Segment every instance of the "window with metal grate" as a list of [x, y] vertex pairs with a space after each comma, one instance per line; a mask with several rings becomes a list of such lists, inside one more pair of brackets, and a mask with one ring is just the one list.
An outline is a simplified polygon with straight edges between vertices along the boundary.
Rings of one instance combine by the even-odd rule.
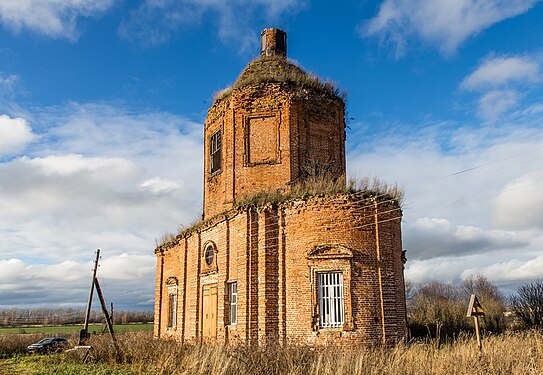
[[341, 272], [329, 272], [325, 273], [318, 273], [319, 311], [319, 326], [322, 328], [333, 328], [342, 327], [344, 323], [344, 307], [343, 284], [343, 276]]

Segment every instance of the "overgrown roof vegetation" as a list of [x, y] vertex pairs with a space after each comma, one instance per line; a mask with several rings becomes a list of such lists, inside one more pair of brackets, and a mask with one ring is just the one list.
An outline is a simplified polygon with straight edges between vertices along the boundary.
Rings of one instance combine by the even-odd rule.
[[[366, 177], [361, 179], [349, 178], [346, 184], [344, 178], [330, 178], [325, 175], [318, 175], [316, 176], [310, 176], [301, 182], [294, 184], [288, 192], [282, 192], [276, 189], [265, 190], [247, 196], [235, 202], [234, 209], [243, 209], [264, 207], [270, 204], [275, 205], [290, 201], [320, 196], [327, 196], [339, 194], [347, 194], [358, 195], [360, 199], [369, 199], [373, 198], [382, 201], [389, 200], [395, 202], [400, 206], [402, 205], [404, 196], [404, 189], [396, 184], [391, 185], [380, 179], [375, 177], [371, 178]], [[186, 226], [181, 226], [178, 234], [168, 233], [163, 234], [159, 240], [157, 239], [157, 247], [161, 247], [166, 245], [175, 243], [177, 236], [183, 236], [196, 230], [201, 226], [205, 226], [206, 222], [199, 219]]]
[[380, 200], [391, 200], [396, 202], [401, 206], [404, 195], [404, 190], [396, 184], [390, 185], [378, 178], [361, 178], [363, 179], [349, 178], [346, 184], [344, 178], [339, 178], [333, 179], [326, 176], [309, 176], [304, 180], [292, 186], [291, 191], [283, 193], [280, 191], [272, 189], [251, 194], [237, 201], [234, 205], [235, 208], [263, 207], [269, 204], [277, 204], [293, 200], [310, 198], [316, 196], [323, 196], [339, 194], [357, 194], [361, 199], [376, 198]]
[[301, 97], [305, 97], [309, 91], [310, 92], [321, 94], [332, 99], [336, 99], [345, 103], [346, 93], [339, 90], [332, 81], [323, 81], [315, 75], [306, 72], [283, 56], [271, 56], [269, 57], [260, 57], [250, 62], [233, 85], [216, 93], [213, 98], [217, 101], [221, 100], [229, 96], [233, 90], [252, 85], [256, 85], [264, 83], [283, 83], [291, 88], [295, 88], [294, 92]]

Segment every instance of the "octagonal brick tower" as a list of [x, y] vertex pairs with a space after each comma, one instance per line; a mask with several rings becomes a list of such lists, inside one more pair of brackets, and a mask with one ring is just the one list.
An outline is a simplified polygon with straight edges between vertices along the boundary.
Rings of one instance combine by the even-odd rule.
[[286, 192], [295, 184], [310, 176], [325, 175], [329, 178], [345, 180], [345, 138], [344, 101], [332, 84], [323, 82], [317, 78], [308, 74], [286, 58], [286, 33], [280, 29], [268, 28], [261, 32], [261, 56], [249, 63], [232, 86], [218, 94], [213, 105], [209, 110], [204, 129], [205, 142], [204, 173], [204, 218], [207, 219], [233, 207], [234, 203], [249, 195], [264, 191], [277, 191]]

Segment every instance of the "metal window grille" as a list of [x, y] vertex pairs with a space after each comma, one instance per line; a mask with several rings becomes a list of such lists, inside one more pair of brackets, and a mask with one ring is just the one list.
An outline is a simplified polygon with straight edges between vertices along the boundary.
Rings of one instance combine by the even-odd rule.
[[221, 132], [220, 130], [213, 134], [210, 138], [210, 169], [211, 173], [221, 170], [221, 147], [222, 145]]
[[177, 295], [175, 294], [169, 294], [169, 301], [168, 308], [169, 306], [168, 313], [168, 327], [172, 328], [176, 326], [176, 320], [177, 300]]
[[230, 311], [230, 324], [236, 324], [237, 322], [237, 282], [233, 282], [229, 284], [229, 291]]
[[343, 284], [342, 272], [331, 272], [329, 273], [318, 273], [318, 280], [319, 302], [319, 324], [321, 328], [331, 328], [342, 327], [344, 323], [344, 307]]

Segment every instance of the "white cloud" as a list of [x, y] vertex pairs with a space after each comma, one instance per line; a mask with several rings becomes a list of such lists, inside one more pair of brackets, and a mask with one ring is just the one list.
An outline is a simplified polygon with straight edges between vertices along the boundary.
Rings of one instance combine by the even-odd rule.
[[257, 42], [256, 33], [251, 30], [250, 23], [255, 20], [265, 19], [267, 21], [275, 20], [288, 14], [295, 13], [306, 6], [306, 0], [259, 0], [255, 1], [245, 0], [224, 1], [192, 0], [145, 0], [138, 8], [134, 9], [122, 23], [119, 29], [120, 35], [128, 39], [140, 41], [147, 45], [155, 45], [164, 43], [181, 32], [184, 28], [196, 25], [213, 17], [216, 22], [218, 36], [224, 42], [236, 41], [235, 46], [243, 51], [253, 47]]
[[453, 225], [447, 219], [427, 218], [418, 218], [413, 225], [404, 225], [404, 236], [406, 244], [408, 244], [410, 253], [417, 259], [425, 259], [443, 256], [454, 257], [471, 254], [474, 252], [490, 252], [495, 250], [524, 248], [530, 244], [529, 240], [524, 239], [521, 233], [516, 233], [511, 231], [495, 230], [486, 230], [475, 226], [457, 225]]
[[[156, 269], [156, 257], [152, 253], [140, 255], [125, 253], [120, 254], [120, 255], [104, 258], [101, 264], [100, 275], [109, 280], [130, 280], [135, 281], [145, 279], [154, 278]], [[154, 291], [154, 283], [147, 283], [144, 288], [148, 291], [152, 289]]]
[[36, 139], [36, 136], [32, 133], [32, 129], [28, 124], [25, 119], [19, 118], [12, 118], [6, 115], [0, 115], [0, 155], [12, 153], [18, 151], [30, 142]]
[[543, 229], [543, 210], [539, 209], [543, 206], [543, 173], [539, 169], [524, 174], [506, 185], [499, 194], [496, 199], [494, 218], [495, 224], [501, 227], [516, 229], [531, 228], [536, 228]]
[[165, 194], [173, 192], [179, 188], [179, 184], [174, 181], [161, 179], [160, 177], [155, 177], [146, 180], [139, 185], [144, 190], [149, 191], [155, 194]]
[[9, 93], [13, 91], [15, 86], [19, 80], [19, 76], [12, 74], [7, 74], [0, 72], [0, 94], [5, 93]]
[[521, 281], [533, 279], [539, 279], [543, 273], [543, 254], [523, 260], [517, 259], [511, 259], [506, 261], [494, 263], [478, 269], [470, 268], [466, 269], [463, 273], [463, 275], [482, 273], [493, 280], [500, 282]]
[[378, 14], [362, 26], [361, 31], [364, 36], [377, 36], [395, 46], [397, 56], [404, 53], [409, 39], [414, 36], [436, 47], [445, 54], [453, 54], [465, 40], [498, 22], [524, 13], [534, 6], [539, 0], [395, 0], [384, 0], [381, 4]]
[[[472, 126], [446, 123], [426, 124], [420, 126], [395, 124], [393, 128], [386, 123], [373, 123], [371, 134], [357, 133], [357, 124], [351, 124], [352, 132], [347, 134], [348, 146], [348, 174], [358, 176], [377, 176], [387, 181], [404, 186], [406, 190], [403, 224], [403, 248], [407, 250], [406, 277], [415, 282], [425, 282], [433, 280], [457, 282], [469, 274], [482, 273], [510, 292], [518, 283], [531, 281], [541, 271], [539, 258], [543, 242], [543, 213], [538, 208], [543, 206], [542, 195], [543, 177], [537, 168], [543, 159], [543, 130], [541, 126], [541, 102], [508, 114], [491, 126]], [[503, 277], [498, 274], [508, 268]], [[375, 129], [392, 129], [380, 132]]]
[[0, 222], [7, 226], [14, 225], [19, 220], [34, 220], [53, 215], [59, 215], [58, 222], [70, 220], [82, 215], [81, 221], [87, 215], [98, 215], [103, 211], [130, 201], [130, 182], [137, 179], [137, 168], [131, 161], [120, 159], [89, 158], [73, 155], [57, 156], [30, 159], [26, 156], [0, 165], [0, 193]]
[[[39, 139], [26, 148], [25, 155], [0, 161], [0, 293], [1, 305], [39, 305], [82, 306], [86, 301], [93, 253], [96, 248], [102, 249], [102, 260], [99, 275], [108, 300], [113, 300], [117, 307], [151, 309], [154, 295], [155, 257], [153, 253], [157, 239], [165, 232], [176, 232], [180, 224], [191, 222], [201, 209], [201, 180], [192, 177], [202, 175], [202, 125], [181, 117], [167, 113], [139, 112], [126, 108], [95, 104], [71, 103], [65, 106], [44, 108], [33, 111], [33, 123]], [[8, 119], [10, 123], [27, 124], [23, 119]]]
[[87, 173], [94, 174], [101, 179], [124, 176], [135, 170], [135, 166], [131, 161], [118, 158], [86, 158], [81, 155], [73, 154], [58, 156], [51, 156], [44, 158], [38, 158], [30, 159], [26, 157], [21, 158], [19, 162], [28, 164], [30, 168], [38, 169], [38, 173], [44, 176], [60, 176], [64, 177]]
[[533, 87], [537, 84], [541, 82], [540, 63], [539, 59], [522, 56], [508, 56], [506, 57], [494, 57], [485, 59], [477, 68], [460, 83], [459, 87], [464, 90], [477, 91], [479, 96], [477, 103], [477, 112], [480, 117], [491, 122], [495, 122], [506, 115], [519, 106], [522, 98], [528, 91], [529, 86]]
[[543, 255], [525, 255], [517, 252], [513, 255], [509, 253], [505, 255], [493, 254], [477, 254], [460, 257], [439, 257], [422, 260], [409, 260], [406, 265], [405, 278], [415, 283], [424, 283], [432, 281], [442, 281], [456, 283], [472, 275], [482, 274], [507, 292], [513, 292], [519, 284], [524, 283], [540, 278], [543, 271]]
[[519, 102], [519, 95], [517, 91], [513, 90], [492, 90], [480, 97], [478, 103], [478, 114], [484, 119], [491, 121], [495, 121], [516, 107]]
[[2, 0], [0, 3], [0, 22], [16, 32], [18, 32], [25, 28], [32, 31], [51, 37], [59, 38], [76, 39], [78, 35], [77, 26], [77, 20], [81, 17], [89, 17], [97, 15], [105, 11], [113, 5], [114, 0]]
[[453, 258], [443, 257], [420, 260], [413, 260], [410, 258], [408, 252], [408, 262], [406, 263], [405, 278], [410, 281], [416, 283], [422, 283], [439, 280], [440, 281], [453, 283], [458, 281], [462, 272], [466, 266], [466, 257], [461, 257]]
[[[92, 260], [76, 261], [70, 260], [49, 264], [33, 264], [17, 258], [0, 259], [0, 293], [2, 297], [2, 306], [48, 306], [84, 307], [87, 298], [89, 285], [91, 278]], [[102, 259], [97, 273], [106, 301], [113, 301], [116, 308], [127, 309], [142, 308], [151, 309], [154, 293], [155, 261], [154, 255], [143, 255], [123, 253], [117, 256], [106, 256]], [[92, 259], [92, 249], [86, 255]]]
[[461, 88], [470, 90], [490, 88], [516, 82], [525, 83], [536, 83], [541, 80], [540, 69], [540, 65], [538, 61], [527, 57], [517, 56], [512, 56], [508, 57], [498, 57], [486, 60], [472, 73], [463, 80], [460, 86]]

